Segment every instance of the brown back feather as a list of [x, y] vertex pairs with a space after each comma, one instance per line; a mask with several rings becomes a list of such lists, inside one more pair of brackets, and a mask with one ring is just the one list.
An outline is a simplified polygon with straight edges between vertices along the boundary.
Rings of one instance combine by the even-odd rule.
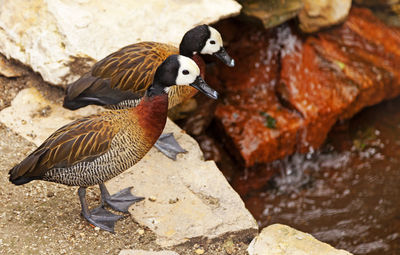
[[179, 53], [177, 48], [167, 44], [152, 42], [142, 42], [127, 46], [113, 53], [95, 64], [92, 69], [91, 75], [98, 78], [110, 80], [110, 87], [122, 90], [143, 91], [151, 84], [157, 67], [170, 55]]
[[100, 115], [96, 115], [84, 118], [71, 123], [59, 129], [44, 141], [45, 142], [19, 164], [10, 170], [11, 180], [22, 176], [27, 177], [40, 177], [48, 170], [54, 167], [67, 167], [82, 161], [90, 161], [106, 152], [110, 147], [112, 139], [118, 131], [117, 125], [112, 125], [112, 119], [107, 118], [105, 114]]

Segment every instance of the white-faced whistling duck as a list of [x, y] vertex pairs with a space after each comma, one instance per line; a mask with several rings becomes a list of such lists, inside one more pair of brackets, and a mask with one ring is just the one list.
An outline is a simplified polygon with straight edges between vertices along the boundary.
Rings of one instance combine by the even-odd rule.
[[[199, 54], [208, 54], [216, 56], [229, 66], [234, 67], [234, 60], [228, 55], [223, 46], [223, 42], [220, 33], [215, 29], [207, 25], [200, 25], [188, 31], [183, 37], [178, 50], [176, 47], [167, 44], [154, 42], [143, 42], [130, 45], [123, 48], [113, 53], [96, 63], [91, 70], [76, 81], [68, 86], [66, 95], [64, 101], [64, 107], [73, 110], [92, 104], [106, 106], [107, 108], [118, 109], [135, 107], [146, 90], [150, 85], [155, 73], [156, 67], [169, 56], [173, 54], [178, 54], [192, 58], [199, 66], [202, 74], [204, 74], [205, 64]], [[176, 141], [172, 134], [163, 134], [155, 145], [160, 151], [170, 158], [175, 160], [178, 153], [186, 152]], [[197, 90], [187, 86], [174, 86], [169, 91], [169, 108], [174, 106], [190, 98], [196, 94]]]

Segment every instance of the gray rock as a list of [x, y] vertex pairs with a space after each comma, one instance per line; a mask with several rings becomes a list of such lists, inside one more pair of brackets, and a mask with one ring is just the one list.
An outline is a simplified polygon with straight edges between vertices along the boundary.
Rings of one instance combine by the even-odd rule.
[[279, 0], [271, 0], [267, 1], [263, 0], [242, 0], [240, 1], [243, 5], [243, 12], [247, 15], [255, 17], [261, 20], [265, 28], [268, 28], [276, 26], [290, 19], [295, 17], [303, 7], [303, 0], [287, 0], [283, 1]]
[[126, 45], [145, 40], [164, 42], [178, 45], [184, 33], [195, 25], [214, 22], [221, 18], [237, 14], [241, 8], [239, 4], [232, 0], [176, 1], [153, 0], [143, 1], [121, 0], [116, 4], [112, 1], [92, 0], [94, 1], [82, 0], [67, 1], [61, 0], [2, 0], [0, 6], [0, 52], [7, 56], [18, 60], [40, 73], [45, 80], [54, 84], [66, 84], [74, 80], [92, 64], [94, 60], [99, 60], [114, 51]]
[[154, 251], [136, 250], [123, 250], [118, 254], [121, 255], [179, 255], [179, 254], [173, 251]]
[[329, 255], [348, 255], [352, 254], [343, 250], [338, 250], [327, 244], [319, 241], [311, 235], [294, 229], [288, 226], [277, 224], [273, 224], [263, 229], [259, 235], [249, 244], [248, 251], [249, 255], [262, 255], [266, 254], [271, 255], [322, 255], [320, 254]]
[[301, 30], [308, 33], [317, 31], [322, 28], [337, 24], [343, 22], [349, 13], [352, 1], [350, 0], [324, 0], [320, 1], [308, 0], [303, 0], [304, 6], [298, 17], [300, 22], [300, 26]]

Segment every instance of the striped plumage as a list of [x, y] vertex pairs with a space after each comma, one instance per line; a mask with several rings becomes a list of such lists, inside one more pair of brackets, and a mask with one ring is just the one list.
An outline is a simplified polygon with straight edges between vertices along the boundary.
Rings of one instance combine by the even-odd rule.
[[[136, 106], [138, 99], [142, 97], [144, 92], [151, 83], [154, 76], [156, 67], [164, 61], [169, 56], [173, 54], [180, 54], [191, 58], [198, 64], [203, 74], [205, 70], [205, 63], [198, 54], [213, 54], [217, 56], [229, 65], [233, 66], [234, 62], [229, 56], [224, 49], [221, 37], [218, 31], [206, 25], [202, 25], [189, 30], [182, 39], [179, 49], [173, 46], [167, 44], [154, 42], [141, 42], [127, 46], [113, 53], [96, 63], [89, 72], [85, 74], [79, 79], [68, 86], [66, 95], [64, 101], [64, 107], [73, 110], [83, 107], [90, 104], [102, 105], [112, 109], [117, 109]], [[170, 89], [169, 94], [169, 108], [170, 108], [186, 100], [196, 94], [198, 91], [188, 86], [175, 86]]]
[[[25, 180], [30, 177], [36, 179], [41, 178], [45, 180], [69, 185], [86, 187], [107, 181], [132, 166], [144, 156], [157, 140], [160, 135], [165, 124], [167, 107], [167, 95], [160, 99], [156, 98], [147, 103], [148, 99], [144, 100], [138, 107], [119, 111], [107, 111], [101, 114], [81, 119], [59, 129], [53, 134], [36, 150], [17, 166], [11, 170], [11, 178], [17, 180], [22, 176]], [[143, 116], [145, 111], [154, 118], [138, 118]]]
[[40, 146], [19, 164], [10, 170], [10, 181], [18, 186], [34, 180], [45, 180], [73, 186], [80, 186], [78, 192], [81, 202], [83, 216], [92, 224], [109, 231], [113, 231], [115, 221], [121, 218], [99, 207], [89, 212], [85, 198], [85, 188], [99, 183], [102, 197], [102, 205], [106, 203], [116, 210], [126, 212], [132, 203], [142, 199], [131, 195], [129, 189], [110, 196], [103, 183], [129, 168], [139, 161], [150, 149], [158, 139], [165, 125], [168, 111], [168, 94], [164, 91], [175, 84], [181, 85], [190, 84], [211, 97], [216, 98], [218, 94], [206, 85], [200, 76], [200, 71], [195, 62], [188, 58], [177, 55], [171, 55], [158, 67], [152, 83], [148, 88], [137, 107], [127, 109], [108, 111], [95, 115], [80, 119], [62, 127], [56, 131]]

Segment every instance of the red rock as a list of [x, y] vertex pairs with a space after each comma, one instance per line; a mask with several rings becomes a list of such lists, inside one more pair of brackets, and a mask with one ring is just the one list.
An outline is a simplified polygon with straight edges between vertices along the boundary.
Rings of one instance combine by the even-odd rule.
[[[337, 120], [349, 118], [363, 108], [400, 94], [400, 29], [386, 26], [367, 9], [353, 8], [346, 22], [341, 26], [313, 35], [302, 37], [287, 24], [267, 31], [263, 29], [248, 25], [237, 27], [234, 21], [225, 22], [218, 28], [224, 35], [229, 34], [228, 51], [237, 61], [237, 66], [232, 70], [218, 64], [218, 77], [224, 85], [219, 91], [222, 92], [223, 98], [217, 107], [215, 117], [223, 132], [233, 145], [232, 153], [242, 160], [246, 166], [273, 161], [298, 151], [305, 152], [318, 147], [323, 143], [330, 129]], [[268, 125], [266, 118], [267, 114], [271, 123], [275, 120], [277, 125]]]
[[[233, 44], [240, 48], [230, 48], [229, 52], [238, 60], [237, 65], [233, 70], [225, 68], [221, 69], [220, 78], [226, 83], [223, 91], [224, 103], [218, 105], [215, 114], [221, 126], [238, 151], [231, 151], [238, 154], [238, 158], [242, 158], [247, 166], [260, 162], [270, 161], [294, 152], [296, 143], [296, 135], [301, 120], [299, 116], [281, 105], [275, 93], [275, 88], [279, 78], [279, 47], [276, 29], [262, 32], [249, 28], [252, 32], [239, 31], [240, 39]], [[267, 114], [276, 120], [276, 128], [268, 127]]]

